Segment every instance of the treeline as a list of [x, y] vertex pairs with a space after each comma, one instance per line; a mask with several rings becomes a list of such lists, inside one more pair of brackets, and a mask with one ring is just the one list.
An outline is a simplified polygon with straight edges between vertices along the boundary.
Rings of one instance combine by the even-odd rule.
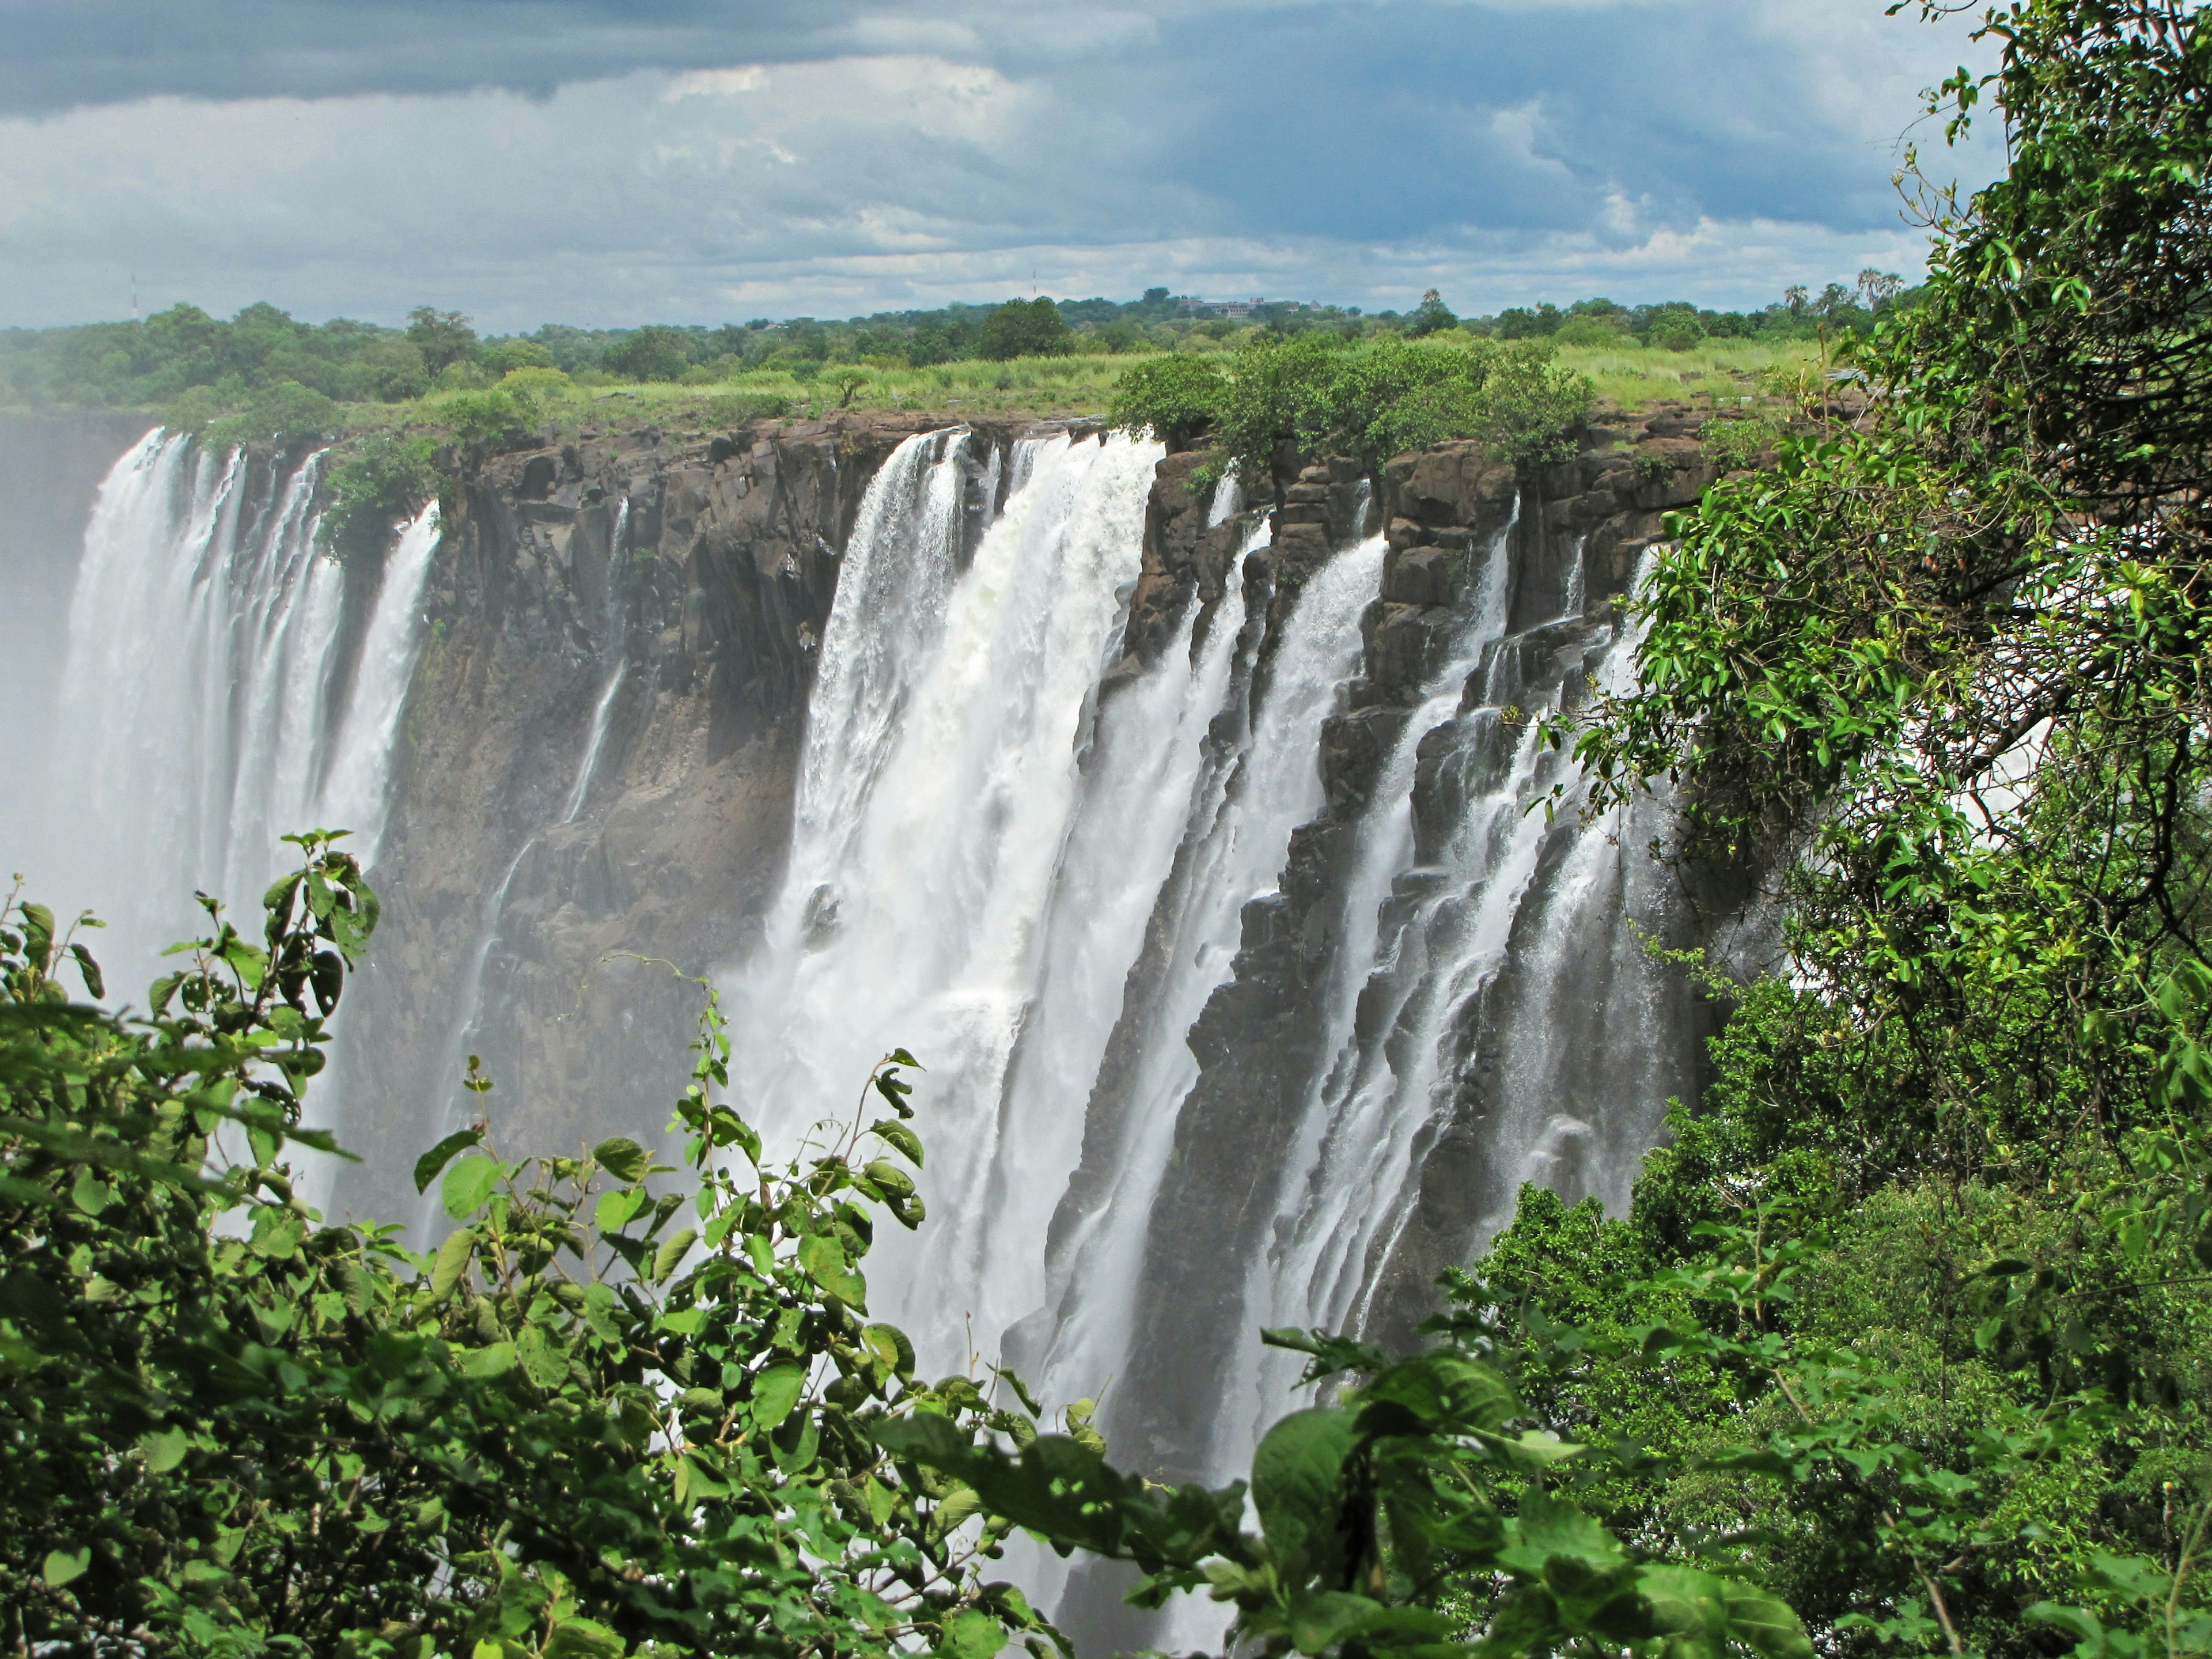
[[244, 405], [258, 392], [289, 386], [334, 403], [407, 402], [434, 391], [483, 389], [516, 368], [555, 368], [583, 385], [647, 381], [710, 384], [745, 371], [783, 369], [806, 379], [829, 367], [919, 368], [963, 361], [1234, 349], [1244, 340], [1312, 334], [1350, 340], [1456, 334], [1509, 340], [1547, 337], [1564, 345], [1686, 349], [1707, 337], [1789, 339], [1869, 324], [1883, 308], [1908, 299], [1900, 279], [1869, 270], [1854, 287], [1832, 283], [1819, 295], [1798, 288], [1762, 310], [1715, 312], [1678, 301], [1630, 307], [1601, 298], [1460, 318], [1434, 290], [1405, 314], [1293, 301], [1206, 302], [1153, 287], [1137, 301], [1037, 299], [872, 314], [843, 320], [756, 319], [741, 324], [593, 330], [549, 323], [528, 335], [481, 337], [463, 314], [420, 307], [401, 329], [345, 319], [306, 324], [267, 302], [248, 306], [228, 322], [183, 303], [143, 320], [0, 333], [0, 403], [169, 408], [195, 422]]

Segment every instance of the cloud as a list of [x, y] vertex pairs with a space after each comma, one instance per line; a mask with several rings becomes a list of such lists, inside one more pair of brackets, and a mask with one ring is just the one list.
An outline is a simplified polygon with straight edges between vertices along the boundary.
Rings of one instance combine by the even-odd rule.
[[144, 52], [105, 56], [128, 7], [0, 0], [31, 46], [2, 71], [0, 265], [15, 324], [118, 314], [133, 270], [153, 304], [183, 297], [222, 311], [265, 296], [302, 314], [395, 318], [416, 302], [459, 306], [493, 328], [848, 312], [1026, 292], [1128, 294], [1146, 284], [1401, 306], [1433, 284], [1466, 310], [1611, 289], [1615, 297], [1763, 301], [1788, 283], [1917, 264], [1888, 180], [1917, 92], [1960, 57], [1960, 37], [1881, 21], [1879, 0], [1170, 0], [1049, 8], [948, 2], [927, 9], [836, 0], [805, 8], [665, 0], [648, 25], [616, 0], [177, 4], [139, 32]]

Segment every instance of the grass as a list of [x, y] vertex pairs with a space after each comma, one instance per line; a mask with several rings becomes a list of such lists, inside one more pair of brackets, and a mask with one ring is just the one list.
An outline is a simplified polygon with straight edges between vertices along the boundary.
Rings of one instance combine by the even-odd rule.
[[1760, 396], [1763, 380], [1771, 373], [1789, 374], [1818, 366], [1818, 344], [1809, 342], [1771, 343], [1738, 339], [1706, 340], [1692, 349], [1678, 352], [1632, 346], [1566, 348], [1559, 351], [1558, 362], [1591, 378], [1600, 396], [1626, 410], [1642, 409], [1662, 399], [1691, 400], [1700, 393], [1717, 400]]

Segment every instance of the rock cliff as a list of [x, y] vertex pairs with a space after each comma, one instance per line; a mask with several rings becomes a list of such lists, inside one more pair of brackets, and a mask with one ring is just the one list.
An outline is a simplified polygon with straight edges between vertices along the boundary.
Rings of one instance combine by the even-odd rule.
[[[410, 693], [376, 880], [387, 907], [356, 1003], [356, 1053], [375, 1058], [344, 1080], [344, 1140], [364, 1158], [339, 1190], [340, 1205], [367, 1213], [410, 1213], [417, 1200], [394, 1183], [428, 1135], [416, 1103], [443, 1098], [454, 1126], [483, 1111], [503, 1149], [562, 1149], [616, 1133], [658, 1135], [683, 1082], [702, 991], [687, 980], [738, 955], [781, 871], [811, 665], [836, 591], [840, 554], [870, 477], [904, 436], [942, 424], [919, 416], [763, 423], [722, 434], [586, 430], [575, 441], [456, 458], [463, 480], [431, 579], [428, 640]], [[470, 1054], [480, 1055], [495, 1088], [479, 1099], [457, 1086]], [[966, 508], [973, 532], [991, 514], [980, 467]]]

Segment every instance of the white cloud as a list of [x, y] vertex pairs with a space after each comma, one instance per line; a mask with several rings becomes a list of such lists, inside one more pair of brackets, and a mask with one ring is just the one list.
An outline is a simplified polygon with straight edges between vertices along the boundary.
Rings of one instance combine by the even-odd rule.
[[1592, 292], [1741, 304], [1875, 264], [1917, 267], [1916, 241], [1886, 205], [1895, 135], [1914, 114], [1913, 92], [1948, 70], [1957, 42], [1880, 19], [1876, 0], [1380, 0], [1367, 3], [1166, 3], [1078, 9], [948, 3], [929, 12], [866, 10], [840, 25], [846, 56], [700, 63], [568, 82], [543, 96], [500, 89], [216, 100], [167, 95], [0, 121], [0, 322], [46, 323], [120, 313], [132, 270], [153, 305], [183, 298], [222, 312], [264, 296], [308, 317], [343, 313], [393, 320], [416, 302], [461, 307], [493, 328], [860, 311], [1026, 292], [1130, 294], [1146, 284], [1401, 306], [1432, 285], [1465, 311]]

